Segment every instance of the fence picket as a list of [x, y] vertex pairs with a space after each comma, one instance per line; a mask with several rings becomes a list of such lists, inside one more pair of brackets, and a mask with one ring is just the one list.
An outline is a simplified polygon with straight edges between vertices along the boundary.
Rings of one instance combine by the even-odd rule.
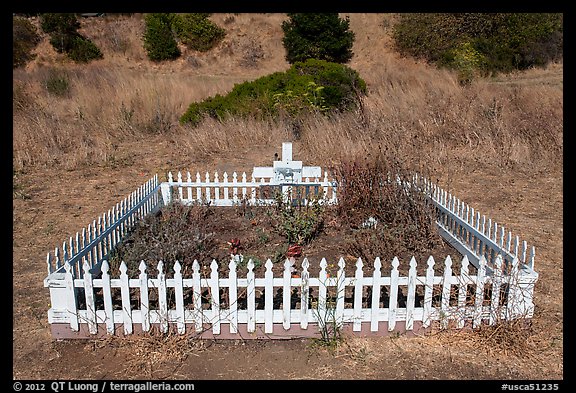
[[230, 333], [237, 333], [238, 318], [238, 314], [237, 310], [238, 306], [237, 301], [237, 266], [236, 257], [241, 261], [243, 256], [237, 255], [232, 257], [228, 265], [229, 269], [229, 314], [228, 318], [230, 325]]
[[273, 295], [274, 297], [273, 288], [273, 281], [272, 262], [269, 258], [265, 264], [266, 269], [265, 274], [264, 282], [265, 288], [265, 294], [264, 292], [265, 300], [264, 310], [265, 318], [265, 333], [273, 333]]
[[201, 287], [200, 266], [197, 260], [194, 260], [192, 267], [193, 271], [192, 277], [193, 293], [194, 316], [195, 324], [195, 332], [201, 332], [203, 328], [203, 313], [202, 308]]
[[491, 325], [495, 324], [500, 318], [501, 309], [500, 304], [501, 281], [502, 273], [502, 256], [498, 255], [496, 258], [495, 267], [493, 271], [492, 284], [491, 309], [489, 323]]
[[211, 307], [213, 316], [211, 321], [212, 325], [212, 332], [215, 334], [220, 334], [220, 325], [221, 321], [220, 310], [219, 282], [218, 275], [218, 266], [217, 261], [213, 259], [210, 266], [211, 270], [210, 279], [211, 301]]
[[105, 317], [105, 321], [107, 333], [112, 334], [115, 332], [115, 325], [113, 309], [112, 302], [111, 285], [109, 271], [109, 265], [107, 260], [103, 260], [101, 268], [102, 274], [101, 278], [102, 280], [102, 290], [103, 296]]
[[210, 188], [210, 183], [209, 174], [210, 173], [206, 172], [205, 177], [206, 188], [205, 189], [205, 198], [207, 201], [211, 200], [211, 196], [210, 198], [211, 193]]
[[121, 302], [122, 302], [124, 333], [127, 334], [132, 334], [132, 317], [130, 301], [129, 283], [129, 279], [127, 273], [127, 266], [124, 261], [122, 261], [119, 268], [120, 272], [121, 292]]
[[417, 263], [415, 257], [413, 256], [410, 261], [410, 267], [408, 275], [408, 285], [406, 307], [406, 330], [413, 331], [414, 320], [414, 316], [413, 316], [415, 304], [416, 280], [416, 271]]
[[147, 266], [143, 260], [140, 261], [139, 268], [140, 272], [139, 277], [140, 301], [141, 307], [140, 307], [142, 319], [141, 323], [143, 332], [148, 332], [150, 329], [149, 296], [148, 281], [148, 277], [146, 271]]
[[399, 273], [398, 271], [399, 261], [397, 257], [394, 257], [392, 263], [392, 269], [390, 279], [390, 290], [389, 309], [388, 330], [393, 331], [395, 327], [396, 323], [396, 317], [398, 304], [397, 300], [398, 292], [398, 279]]
[[376, 257], [374, 263], [374, 267], [372, 285], [372, 290], [371, 313], [371, 326], [370, 331], [374, 332], [378, 331], [378, 327], [379, 323], [378, 316], [380, 308], [380, 291], [381, 267], [382, 265], [379, 257]]
[[[187, 188], [187, 199], [191, 201], [192, 200], [194, 199], [193, 195], [193, 191], [191, 186], [189, 185]], [[187, 182], [190, 183], [192, 182], [191, 175], [189, 171], [187, 171]]]
[[196, 183], [198, 184], [196, 188], [196, 199], [197, 201], [201, 201], [202, 199], [202, 195], [201, 188], [200, 183], [201, 185], [201, 179], [200, 174], [198, 171], [196, 174]]
[[217, 204], [220, 199], [219, 193], [220, 187], [219, 179], [217, 170], [216, 172], [215, 170], [214, 179], [215, 186], [214, 191], [214, 198]]
[[284, 265], [283, 276], [283, 285], [282, 289], [283, 299], [282, 307], [283, 321], [283, 326], [286, 331], [290, 328], [291, 292], [291, 267], [292, 265], [289, 259], [285, 259]]
[[168, 330], [168, 317], [167, 298], [167, 294], [166, 277], [163, 271], [164, 263], [160, 260], [157, 266], [158, 273], [157, 277], [158, 285], [158, 301], [160, 324], [160, 329], [162, 333], [166, 333]]
[[465, 316], [467, 291], [469, 278], [469, 263], [468, 258], [465, 254], [461, 262], [461, 267], [459, 280], [458, 297], [458, 309], [460, 312], [458, 316], [458, 320], [457, 325], [459, 329], [464, 327], [466, 315]]
[[223, 182], [225, 186], [224, 185], [223, 192], [223, 199], [226, 201], [230, 200], [229, 199], [229, 194], [227, 184], [228, 186], [228, 177], [227, 172], [224, 172], [223, 177]]
[[432, 300], [433, 293], [434, 275], [434, 266], [435, 262], [434, 259], [431, 255], [427, 261], [427, 266], [425, 284], [424, 298], [423, 309], [423, 316], [422, 320], [424, 329], [425, 328], [431, 325]]
[[484, 291], [486, 271], [486, 261], [483, 255], [479, 261], [479, 266], [477, 272], [476, 282], [475, 301], [475, 309], [473, 321], [473, 328], [477, 327], [481, 324], [483, 311]]
[[71, 330], [75, 331], [79, 331], [78, 312], [76, 304], [76, 290], [74, 286], [74, 277], [72, 273], [72, 268], [68, 261], [64, 262], [65, 276], [65, 283], [67, 291], [67, 310]]
[[233, 172], [233, 202], [236, 203], [238, 202], [238, 196], [237, 179], [237, 173], [235, 172]]
[[362, 308], [362, 297], [363, 287], [362, 283], [363, 277], [363, 269], [362, 271], [363, 264], [361, 258], [358, 258], [356, 265], [355, 278], [354, 293], [353, 316], [353, 331], [361, 331], [361, 324], [362, 320], [361, 316]]
[[327, 307], [327, 296], [328, 276], [326, 271], [327, 263], [326, 259], [322, 258], [320, 265], [321, 269], [319, 273], [319, 294], [318, 298], [317, 311], [319, 316], [325, 316]]
[[443, 277], [443, 285], [441, 303], [441, 327], [445, 329], [448, 327], [448, 323], [450, 316], [448, 312], [451, 293], [452, 261], [449, 254], [445, 260], [445, 267]]
[[305, 257], [302, 263], [301, 282], [301, 299], [300, 303], [301, 311], [300, 321], [300, 325], [302, 329], [307, 329], [308, 325], [308, 319], [309, 297], [309, 270], [308, 272], [309, 262]]
[[345, 260], [341, 257], [338, 263], [339, 269], [337, 273], [337, 296], [335, 314], [335, 319], [338, 325], [342, 324], [344, 317], [344, 308], [345, 286]]
[[88, 329], [90, 334], [97, 334], [97, 327], [96, 310], [94, 296], [93, 284], [93, 280], [92, 276], [89, 271], [90, 267], [87, 261], [84, 258], [83, 263], [84, 277], [85, 298], [86, 302], [87, 318]]
[[185, 334], [185, 320], [184, 307], [183, 280], [181, 270], [181, 265], [178, 260], [176, 260], [173, 267], [174, 271], [174, 285], [175, 295], [176, 317], [177, 329], [179, 334]]
[[255, 266], [253, 260], [250, 258], [247, 265], [248, 270], [247, 277], [247, 312], [248, 316], [247, 327], [247, 332], [251, 333], [255, 332], [256, 326], [256, 318], [255, 295], [255, 275], [253, 271]]
[[243, 172], [242, 177], [242, 182], [244, 185], [242, 188], [242, 200], [246, 200], [247, 196], [247, 188], [245, 185], [247, 181], [247, 176], [245, 172]]

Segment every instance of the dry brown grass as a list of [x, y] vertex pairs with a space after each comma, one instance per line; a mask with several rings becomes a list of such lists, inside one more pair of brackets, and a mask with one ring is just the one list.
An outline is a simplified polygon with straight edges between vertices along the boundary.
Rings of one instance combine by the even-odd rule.
[[[147, 64], [137, 37], [143, 28], [141, 15], [83, 20], [84, 33], [101, 46], [106, 58], [87, 66], [59, 65], [71, 82], [70, 97], [56, 98], [48, 93], [43, 85], [53, 66], [32, 65], [25, 71], [14, 72], [14, 83], [27, 101], [24, 108], [14, 111], [14, 168], [22, 169], [29, 165], [60, 164], [68, 167], [109, 160], [119, 142], [127, 138], [140, 139], [151, 133], [170, 133], [183, 154], [203, 155], [234, 152], [238, 147], [274, 143], [293, 137], [291, 122], [258, 123], [251, 120], [232, 119], [223, 123], [208, 121], [195, 129], [180, 126], [177, 121], [189, 104], [217, 94], [224, 94], [256, 70], [245, 66], [243, 77], [236, 76], [243, 67], [246, 45], [257, 37], [247, 37], [248, 26], [259, 26], [262, 50], [271, 58], [282, 58], [279, 26], [284, 17], [280, 14], [257, 16], [249, 14], [214, 14], [214, 20], [228, 29], [226, 38], [213, 53], [201, 56], [221, 56], [213, 59], [205, 58], [201, 69], [183, 68], [183, 59], [173, 63]], [[299, 129], [303, 157], [327, 163], [341, 155], [368, 151], [377, 146], [390, 150], [416, 167], [445, 164], [447, 160], [456, 160], [462, 168], [477, 160], [490, 160], [502, 167], [545, 162], [549, 165], [560, 165], [563, 147], [562, 133], [563, 101], [561, 86], [528, 83], [541, 77], [541, 71], [534, 69], [535, 78], [514, 75], [493, 80], [479, 80], [469, 87], [460, 86], [454, 73], [398, 57], [391, 51], [389, 55], [376, 57], [372, 48], [376, 42], [390, 52], [389, 29], [394, 19], [394, 15], [351, 14], [351, 27], [357, 30], [356, 55], [351, 64], [369, 84], [369, 92], [361, 111], [331, 118], [320, 116], [308, 118]], [[262, 75], [283, 68], [285, 62], [277, 61], [257, 71]], [[200, 75], [209, 69], [222, 75]], [[188, 53], [182, 57], [202, 55]]]

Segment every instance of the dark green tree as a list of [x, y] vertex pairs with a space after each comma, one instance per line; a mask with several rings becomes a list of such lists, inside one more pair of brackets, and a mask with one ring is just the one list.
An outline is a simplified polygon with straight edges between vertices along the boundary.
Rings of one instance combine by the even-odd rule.
[[349, 18], [342, 19], [335, 13], [288, 13], [289, 19], [282, 23], [282, 28], [284, 33], [283, 44], [286, 50], [286, 60], [291, 64], [312, 58], [337, 63], [347, 63], [353, 56], [352, 48], [355, 37], [354, 33], [349, 29]]
[[86, 63], [92, 60], [101, 59], [103, 55], [99, 48], [90, 40], [82, 35], [77, 31], [80, 27], [80, 23], [74, 13], [45, 13], [40, 15], [40, 24], [43, 31], [50, 35], [50, 42], [54, 49], [59, 53], [66, 53], [68, 57], [77, 62], [82, 62]]
[[179, 49], [172, 30], [172, 25], [174, 18], [174, 14], [164, 13], [152, 13], [145, 16], [146, 30], [144, 36], [144, 47], [150, 60], [158, 62], [160, 61], [176, 59], [182, 54]]
[[37, 46], [40, 41], [40, 37], [37, 32], [35, 27], [27, 18], [17, 16], [13, 18], [13, 68], [21, 67], [34, 58], [33, 49]]

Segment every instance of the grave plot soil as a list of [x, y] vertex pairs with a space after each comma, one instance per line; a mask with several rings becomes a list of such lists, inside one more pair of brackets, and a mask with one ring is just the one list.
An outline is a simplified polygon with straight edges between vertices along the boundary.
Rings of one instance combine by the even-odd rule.
[[[457, 250], [437, 234], [429, 247], [413, 249], [400, 238], [394, 240], [396, 244], [377, 245], [381, 232], [377, 228], [352, 227], [342, 222], [334, 207], [324, 207], [321, 214], [309, 213], [313, 234], [310, 240], [302, 242], [290, 242], [285, 230], [286, 224], [276, 207], [248, 207], [243, 205], [232, 207], [186, 206], [173, 204], [148, 217], [133, 230], [118, 247], [118, 251], [111, 259], [112, 272], [118, 268], [121, 260], [128, 264], [128, 275], [137, 276], [140, 261], [144, 260], [148, 265], [147, 274], [156, 275], [158, 261], [163, 260], [165, 274], [172, 275], [175, 259], [180, 262], [184, 276], [192, 271], [192, 262], [198, 260], [203, 273], [209, 273], [212, 260], [216, 260], [220, 277], [228, 275], [228, 265], [232, 254], [242, 255], [243, 261], [237, 264], [242, 275], [247, 272], [247, 262], [251, 259], [255, 266], [253, 270], [257, 277], [264, 277], [266, 260], [270, 259], [273, 263], [274, 277], [280, 277], [284, 269], [288, 248], [292, 244], [300, 245], [301, 253], [295, 259], [295, 268], [300, 273], [304, 258], [308, 259], [309, 265], [308, 270], [313, 278], [318, 276], [322, 258], [326, 259], [328, 273], [335, 275], [341, 258], [345, 261], [345, 276], [354, 276], [358, 259], [362, 259], [364, 275], [372, 275], [374, 267], [374, 257], [380, 257], [383, 275], [390, 274], [392, 258], [398, 257], [400, 264], [398, 268], [401, 274], [407, 274], [411, 257], [416, 258], [418, 274], [425, 275], [428, 257], [433, 256], [437, 273], [443, 271], [446, 257], [452, 258], [454, 268], [458, 269], [462, 256]], [[383, 254], [378, 252], [386, 249], [397, 250], [402, 252]], [[233, 239], [239, 242], [239, 248], [233, 249]], [[312, 210], [303, 207], [294, 209], [299, 212]], [[292, 229], [290, 233], [297, 233], [297, 229]]]
[[[299, 277], [304, 258], [308, 259], [310, 277], [319, 277], [320, 261], [325, 258], [328, 277], [336, 277], [341, 258], [345, 263], [344, 272], [347, 277], [355, 276], [358, 258], [363, 259], [362, 269], [364, 276], [372, 276], [374, 269], [374, 259], [377, 255], [381, 260], [381, 273], [388, 277], [392, 269], [392, 258], [398, 257], [400, 264], [398, 268], [400, 276], [407, 276], [411, 257], [417, 260], [417, 275], [426, 275], [427, 261], [430, 256], [434, 257], [436, 276], [444, 272], [444, 261], [448, 255], [454, 260], [453, 273], [458, 275], [461, 257], [458, 251], [436, 234], [428, 247], [412, 249], [399, 238], [389, 237], [384, 239], [377, 223], [375, 227], [351, 226], [342, 219], [334, 206], [296, 206], [289, 210], [284, 206], [251, 206], [244, 203], [233, 207], [214, 207], [207, 205], [184, 206], [176, 202], [150, 215], [140, 222], [135, 227], [118, 246], [110, 261], [112, 277], [119, 275], [119, 266], [122, 260], [127, 266], [129, 278], [138, 277], [141, 260], [146, 262], [148, 276], [155, 277], [158, 273], [158, 262], [162, 260], [164, 272], [168, 278], [173, 277], [175, 260], [179, 261], [184, 279], [192, 277], [192, 265], [195, 260], [199, 263], [201, 277], [210, 277], [212, 260], [217, 261], [219, 277], [228, 277], [231, 254], [242, 255], [242, 260], [238, 263], [237, 272], [240, 277], [245, 277], [248, 271], [247, 262], [253, 260], [255, 277], [264, 278], [266, 260], [271, 259], [274, 277], [282, 277], [289, 246], [294, 244], [301, 247], [294, 259], [293, 277]], [[353, 307], [353, 286], [345, 288], [344, 297], [345, 307]], [[274, 288], [274, 308], [281, 308], [283, 288]], [[256, 309], [264, 309], [264, 292], [256, 289]], [[299, 288], [294, 288], [292, 295], [292, 309], [300, 306]], [[220, 305], [224, 308], [228, 307], [227, 288], [221, 288]], [[210, 295], [207, 289], [202, 293], [202, 304], [205, 309], [210, 308]], [[118, 289], [113, 295], [113, 307], [120, 310], [122, 305]], [[239, 308], [246, 308], [246, 291], [241, 290], [238, 296]], [[369, 307], [371, 296], [369, 288], [365, 286], [363, 295], [365, 307]], [[416, 295], [417, 306], [421, 306], [424, 296], [422, 287], [418, 287]], [[188, 300], [187, 308], [192, 305], [192, 289], [185, 289], [184, 297]], [[149, 294], [151, 307], [157, 307], [157, 293], [153, 291]], [[381, 295], [382, 307], [387, 304], [388, 292], [383, 286]], [[139, 295], [135, 289], [130, 298], [138, 309]], [[316, 289], [310, 288], [311, 304], [317, 299]], [[95, 294], [97, 306], [104, 301], [99, 291]], [[407, 294], [400, 289], [399, 296], [400, 303], [406, 300]], [[387, 250], [401, 250], [399, 254], [378, 254]], [[328, 287], [328, 298], [335, 297], [335, 288]], [[435, 286], [433, 295], [435, 299], [441, 289]], [[174, 308], [173, 298], [169, 296], [169, 307]], [[84, 296], [80, 296], [81, 308]]]

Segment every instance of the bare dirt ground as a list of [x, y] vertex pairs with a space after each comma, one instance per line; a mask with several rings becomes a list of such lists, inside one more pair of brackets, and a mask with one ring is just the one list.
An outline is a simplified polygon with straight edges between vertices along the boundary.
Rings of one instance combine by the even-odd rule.
[[[253, 166], [268, 165], [280, 146], [264, 144], [236, 151], [234, 155], [183, 156], [175, 147], [179, 142], [166, 135], [148, 135], [143, 139], [120, 143], [114, 160], [102, 165], [81, 166], [68, 170], [46, 167], [30, 168], [16, 174], [13, 190], [12, 379], [44, 379], [97, 380], [102, 379], [251, 380], [344, 380], [560, 380], [564, 379], [563, 293], [563, 169], [524, 170], [518, 167], [502, 168], [487, 162], [464, 168], [460, 164], [448, 165], [438, 173], [441, 186], [536, 247], [535, 269], [540, 275], [535, 290], [535, 312], [531, 329], [523, 332], [435, 332], [429, 336], [409, 337], [403, 335], [374, 338], [346, 337], [338, 348], [330, 350], [309, 340], [260, 341], [193, 340], [186, 336], [109, 338], [98, 340], [54, 341], [46, 318], [50, 300], [48, 290], [42, 286], [46, 273], [46, 254], [111, 207], [156, 173], [164, 181], [168, 170], [251, 171]], [[283, 16], [271, 15], [264, 23], [259, 16], [237, 15], [228, 27], [233, 34], [215, 52], [183, 60], [165, 72], [179, 72], [181, 68], [202, 76], [214, 71], [224, 77], [245, 79], [286, 68], [279, 32]], [[363, 33], [357, 35], [358, 48], [351, 66], [375, 76], [382, 67], [382, 52], [373, 49], [375, 42], [384, 42], [385, 50], [390, 53], [387, 21], [376, 15], [359, 15], [352, 18], [352, 28]], [[539, 84], [563, 85], [562, 67], [544, 73], [498, 79], [495, 83], [530, 85]], [[239, 70], [237, 62], [222, 63], [233, 54], [243, 61], [247, 48], [258, 54], [253, 42], [263, 42], [263, 54], [259, 68]], [[143, 52], [137, 41], [137, 51], [127, 53], [126, 65], [139, 71], [147, 69]], [[49, 64], [52, 60], [47, 54], [37, 60]], [[260, 30], [263, 37], [254, 38], [248, 33]], [[295, 160], [302, 150], [295, 142]], [[227, 14], [215, 18], [223, 24]], [[185, 62], [197, 64], [193, 70]], [[305, 161], [306, 165], [323, 165]], [[134, 25], [121, 27], [134, 30]]]

